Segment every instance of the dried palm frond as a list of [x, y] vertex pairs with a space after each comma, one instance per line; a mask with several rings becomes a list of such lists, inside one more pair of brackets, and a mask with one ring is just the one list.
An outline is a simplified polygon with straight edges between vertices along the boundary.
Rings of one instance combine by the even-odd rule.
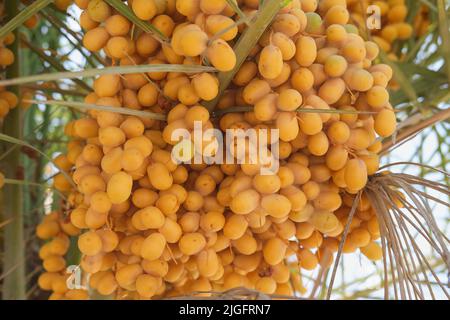
[[[434, 202], [450, 208], [449, 202], [442, 199], [448, 199], [450, 192], [448, 186], [434, 181], [430, 181], [419, 177], [401, 173], [381, 172], [371, 178], [365, 190], [379, 221], [384, 260], [384, 267], [385, 299], [392, 298], [390, 293], [392, 290], [394, 299], [425, 299], [429, 297], [433, 299], [437, 298], [435, 287], [437, 287], [445, 297], [450, 298], [449, 284], [442, 281], [438, 276], [428, 260], [424, 249], [430, 248], [434, 254], [442, 260], [450, 271], [450, 256], [448, 248], [449, 241], [439, 228], [429, 202]], [[425, 188], [442, 194], [442, 198], [438, 198], [424, 191]], [[388, 281], [391, 281], [391, 290], [388, 285]], [[439, 171], [447, 176], [447, 173]]]
[[[433, 263], [428, 259], [431, 254], [425, 254], [426, 249], [431, 250], [433, 256], [438, 258], [448, 272], [450, 268], [450, 256], [448, 246], [450, 241], [439, 228], [431, 206], [429, 202], [433, 202], [442, 206], [449, 208], [448, 200], [450, 195], [450, 191], [447, 185], [407, 174], [383, 171], [371, 177], [364, 191], [370, 201], [379, 223], [383, 256], [383, 273], [384, 299], [421, 300], [429, 298], [434, 299], [442, 297], [450, 298], [450, 272], [446, 283], [439, 277]], [[342, 253], [344, 243], [361, 197], [361, 192], [355, 198], [348, 217], [332, 272], [327, 292], [327, 299], [331, 298], [334, 282]], [[381, 169], [404, 164], [420, 166], [437, 171], [447, 177], [448, 173], [422, 164], [406, 163], [401, 162], [385, 166]], [[432, 190], [440, 194], [439, 198], [426, 191]], [[439, 297], [437, 291], [441, 291]]]

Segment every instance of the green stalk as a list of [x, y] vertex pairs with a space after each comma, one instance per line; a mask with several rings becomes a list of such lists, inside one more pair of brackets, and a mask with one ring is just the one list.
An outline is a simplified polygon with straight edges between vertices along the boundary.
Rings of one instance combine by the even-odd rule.
[[[72, 79], [94, 77], [101, 75], [112, 74], [122, 74], [120, 75], [138, 73], [161, 72], [177, 72], [191, 74], [206, 72], [217, 72], [215, 68], [206, 66], [194, 65], [161, 64], [148, 64], [146, 65], [120, 66], [88, 69], [77, 71], [70, 71], [35, 75], [23, 77], [19, 77], [12, 79], [0, 80], [0, 86], [7, 86], [43, 81], [49, 82], [50, 81], [55, 81], [65, 79]], [[47, 59], [46, 61], [50, 63]]]
[[20, 3], [15, 0], [9, 0], [5, 2], [5, 9], [8, 15], [8, 7], [15, 5], [15, 14], [8, 17], [8, 22], [4, 26], [0, 28], [0, 38], [2, 38], [8, 34], [9, 32], [13, 32], [36, 13], [50, 4], [54, 0], [39, 0], [35, 1], [23, 9], [19, 10]]
[[[246, 19], [246, 16], [239, 7], [236, 1], [234, 0], [226, 0], [228, 4], [240, 18], [241, 19]], [[246, 24], [249, 25], [248, 21], [245, 21]]]
[[[5, 185], [3, 192], [3, 220], [7, 220], [11, 219], [11, 223], [5, 226], [4, 231], [4, 271], [12, 271], [5, 277], [2, 288], [2, 295], [3, 299], [26, 299], [26, 281], [25, 277], [26, 269], [24, 234], [23, 207], [22, 207], [23, 193], [22, 186], [18, 185]], [[9, 113], [7, 121], [4, 122], [3, 132], [20, 140], [22, 133], [21, 108], [19, 107], [14, 109]], [[21, 165], [21, 152], [19, 147], [6, 156], [4, 163], [4, 171], [6, 176], [11, 177], [16, 177], [17, 172]], [[15, 63], [8, 68], [7, 73], [7, 78], [15, 78], [20, 77], [20, 62], [19, 35], [17, 29], [15, 31], [15, 42], [9, 47], [15, 53]], [[6, 13], [9, 21], [19, 14], [19, 0], [9, 0], [5, 2]], [[19, 97], [19, 87], [9, 88]]]
[[132, 109], [128, 108], [120, 108], [109, 106], [101, 106], [93, 104], [89, 104], [81, 102], [72, 101], [54, 100], [38, 101], [40, 100], [27, 100], [25, 101], [34, 104], [40, 104], [60, 106], [72, 108], [84, 111], [90, 110], [94, 110], [105, 111], [122, 114], [129, 115], [146, 118], [163, 121], [167, 120], [166, 119], [166, 115], [162, 114], [139, 110]]

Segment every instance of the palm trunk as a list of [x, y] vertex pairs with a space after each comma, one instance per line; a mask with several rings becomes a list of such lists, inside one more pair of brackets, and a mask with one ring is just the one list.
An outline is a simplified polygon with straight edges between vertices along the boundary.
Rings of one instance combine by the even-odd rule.
[[[8, 185], [4, 187], [3, 196], [3, 220], [12, 221], [4, 227], [4, 267], [3, 271], [5, 276], [2, 289], [3, 299], [26, 299], [26, 284], [25, 277], [26, 263], [25, 256], [24, 225], [22, 201], [23, 199], [23, 191], [21, 185]], [[3, 128], [4, 133], [13, 137], [20, 139], [22, 138], [21, 108], [17, 107], [11, 111], [8, 115]], [[5, 177], [12, 178], [21, 179], [21, 155], [20, 148], [16, 148], [4, 160]], [[15, 53], [15, 63], [7, 69], [7, 78], [14, 78], [20, 76], [19, 33], [15, 30], [16, 40], [9, 48]], [[7, 0], [5, 6], [8, 21], [19, 13], [19, 0]], [[19, 97], [19, 88], [8, 88]]]

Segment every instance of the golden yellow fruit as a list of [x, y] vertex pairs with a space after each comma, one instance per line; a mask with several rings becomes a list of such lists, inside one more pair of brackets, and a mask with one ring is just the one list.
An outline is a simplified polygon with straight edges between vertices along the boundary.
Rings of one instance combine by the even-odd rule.
[[331, 212], [325, 211], [315, 211], [309, 220], [310, 223], [318, 230], [323, 233], [327, 233], [332, 231], [335, 230], [339, 223], [339, 221], [335, 215]]
[[337, 144], [343, 144], [347, 142], [350, 137], [350, 129], [348, 125], [345, 122], [341, 121], [337, 121], [333, 123], [328, 127], [327, 131], [327, 135], [331, 142]]
[[166, 240], [162, 234], [158, 233], [152, 233], [143, 241], [141, 249], [140, 254], [143, 258], [150, 261], [155, 260], [161, 257], [166, 246]]
[[219, 231], [224, 228], [225, 223], [225, 219], [224, 215], [220, 212], [216, 211], [211, 211], [202, 215], [200, 219], [200, 225], [202, 229], [206, 232], [215, 232]]
[[301, 105], [303, 101], [302, 94], [301, 96], [300, 92], [294, 89], [288, 89], [281, 91], [278, 97], [277, 102], [277, 107], [282, 111], [294, 111], [298, 109]]
[[230, 209], [235, 213], [244, 215], [249, 213], [255, 209], [259, 204], [260, 199], [260, 195], [254, 189], [249, 189], [244, 191], [237, 194], [232, 200], [230, 204]]
[[207, 249], [202, 251], [197, 255], [196, 260], [198, 268], [200, 275], [206, 278], [208, 278], [212, 277], [216, 274], [219, 269], [220, 261], [218, 256], [216, 252], [212, 249]]
[[303, 249], [299, 251], [297, 256], [299, 260], [300, 267], [306, 270], [313, 270], [317, 267], [318, 263], [319, 262], [317, 257], [310, 250], [306, 249]]
[[287, 197], [279, 194], [269, 194], [271, 195], [266, 195], [262, 197], [261, 202], [261, 207], [271, 216], [277, 218], [282, 218], [288, 216], [292, 208], [292, 204]]
[[118, 285], [124, 289], [130, 290], [135, 290], [136, 286], [135, 284], [137, 279], [139, 275], [141, 275], [143, 271], [140, 265], [135, 263], [133, 264], [125, 265], [116, 271], [115, 277], [118, 284]]
[[312, 154], [316, 156], [322, 156], [326, 154], [329, 148], [329, 141], [326, 135], [323, 131], [309, 137], [308, 142], [308, 149], [311, 153]]
[[[223, 15], [217, 14], [207, 15], [205, 27], [207, 32], [212, 35], [215, 35], [220, 32], [221, 33], [220, 38], [226, 41], [230, 41], [236, 37], [238, 30], [237, 26], [230, 28], [234, 23], [232, 19]], [[226, 29], [228, 29], [225, 33], [221, 32]]]
[[106, 44], [109, 39], [109, 34], [105, 28], [103, 27], [98, 27], [91, 29], [84, 35], [83, 40], [83, 46], [89, 50], [90, 51], [96, 52], [101, 50]]
[[155, 295], [162, 282], [161, 278], [156, 278], [150, 275], [142, 274], [137, 277], [136, 282], [136, 289], [139, 294], [143, 297], [146, 298], [150, 298]]
[[282, 262], [282, 261], [285, 257], [285, 254], [287, 249], [287, 245], [280, 239], [275, 237], [266, 241], [263, 246], [263, 255], [264, 259], [268, 264], [273, 266], [278, 264]]
[[375, 117], [375, 119], [374, 128], [378, 135], [382, 137], [388, 137], [392, 135], [395, 131], [397, 122], [396, 117], [394, 111], [393, 111], [389, 109], [384, 109], [378, 113]]
[[167, 242], [170, 243], [177, 243], [181, 237], [182, 235], [182, 231], [181, 227], [178, 223], [173, 220], [169, 218], [170, 219], [165, 219], [164, 225], [157, 230], [165, 237]]
[[87, 11], [91, 19], [97, 22], [102, 22], [106, 20], [111, 14], [111, 9], [107, 3], [105, 1], [101, 0], [93, 0], [88, 3]]
[[114, 231], [106, 229], [101, 229], [103, 230], [97, 230], [96, 233], [100, 236], [102, 243], [102, 251], [105, 252], [111, 252], [115, 250], [119, 242], [119, 240], [118, 236]]
[[97, 285], [96, 289], [101, 295], [108, 296], [114, 293], [117, 289], [118, 285], [113, 273], [109, 272], [101, 276]]
[[221, 39], [216, 39], [209, 45], [207, 49], [206, 54], [212, 65], [220, 71], [224, 72], [232, 70], [236, 64], [236, 57], [233, 49], [229, 46], [227, 42]]
[[234, 240], [241, 238], [247, 229], [248, 227], [248, 223], [244, 215], [232, 215], [228, 217], [227, 217], [223, 230], [223, 235], [229, 239]]
[[113, 174], [108, 182], [106, 191], [110, 200], [112, 204], [119, 204], [124, 202], [130, 197], [133, 184], [132, 177], [128, 174], [124, 172], [118, 172]]
[[264, 47], [260, 54], [258, 65], [259, 71], [262, 76], [267, 79], [274, 79], [280, 75], [282, 71], [283, 65], [283, 58], [281, 50], [277, 46], [273, 45], [269, 45]]
[[276, 119], [276, 126], [279, 131], [279, 135], [281, 140], [287, 142], [294, 140], [297, 136], [299, 132], [299, 125], [297, 120], [297, 116], [295, 112], [280, 112]]
[[155, 229], [161, 228], [164, 224], [165, 218], [162, 212], [156, 207], [150, 206], [136, 211], [132, 217], [132, 223], [134, 227], [138, 230], [142, 230]]
[[383, 257], [383, 253], [382, 249], [379, 244], [375, 243], [377, 242], [372, 242], [367, 245], [367, 246], [360, 248], [361, 251], [369, 260], [374, 261], [381, 260]]
[[173, 178], [171, 174], [165, 165], [161, 163], [152, 163], [147, 169], [148, 176], [150, 181], [155, 188], [159, 190], [166, 190], [170, 188], [172, 186], [173, 182]]
[[87, 231], [80, 236], [78, 240], [78, 247], [82, 253], [89, 256], [93, 256], [101, 252], [102, 248], [102, 242], [101, 238], [98, 234], [93, 231]]
[[289, 37], [291, 37], [298, 33], [301, 29], [301, 23], [299, 19], [295, 15], [288, 13], [283, 13], [278, 15], [277, 15], [273, 22], [272, 29], [277, 32], [280, 32], [284, 34]]
[[312, 37], [304, 36], [300, 36], [296, 42], [296, 51], [295, 58], [298, 64], [303, 67], [308, 67], [313, 64], [317, 56], [317, 47], [315, 42]]
[[149, 20], [153, 18], [157, 13], [157, 7], [154, 0], [133, 0], [132, 5], [132, 9], [135, 14], [139, 19], [144, 20]]
[[0, 65], [3, 66], [3, 67], [12, 65], [14, 63], [15, 59], [14, 53], [9, 49], [4, 47], [1, 47], [0, 50]]
[[50, 221], [39, 224], [36, 229], [36, 234], [38, 238], [46, 240], [52, 238], [56, 236], [60, 230], [60, 228], [57, 222], [55, 221]]
[[255, 285], [255, 289], [261, 292], [268, 294], [273, 294], [275, 291], [277, 286], [275, 280], [271, 277], [263, 277], [259, 279], [258, 279]]
[[367, 168], [363, 160], [357, 159], [350, 159], [347, 163], [345, 167], [345, 171], [344, 176], [345, 182], [348, 188], [353, 191], [358, 191], [364, 188], [368, 180], [367, 175]]
[[194, 255], [198, 253], [204, 248], [206, 244], [206, 240], [205, 238], [202, 234], [198, 233], [185, 233], [180, 239], [178, 244], [179, 248], [183, 254], [188, 255]]

